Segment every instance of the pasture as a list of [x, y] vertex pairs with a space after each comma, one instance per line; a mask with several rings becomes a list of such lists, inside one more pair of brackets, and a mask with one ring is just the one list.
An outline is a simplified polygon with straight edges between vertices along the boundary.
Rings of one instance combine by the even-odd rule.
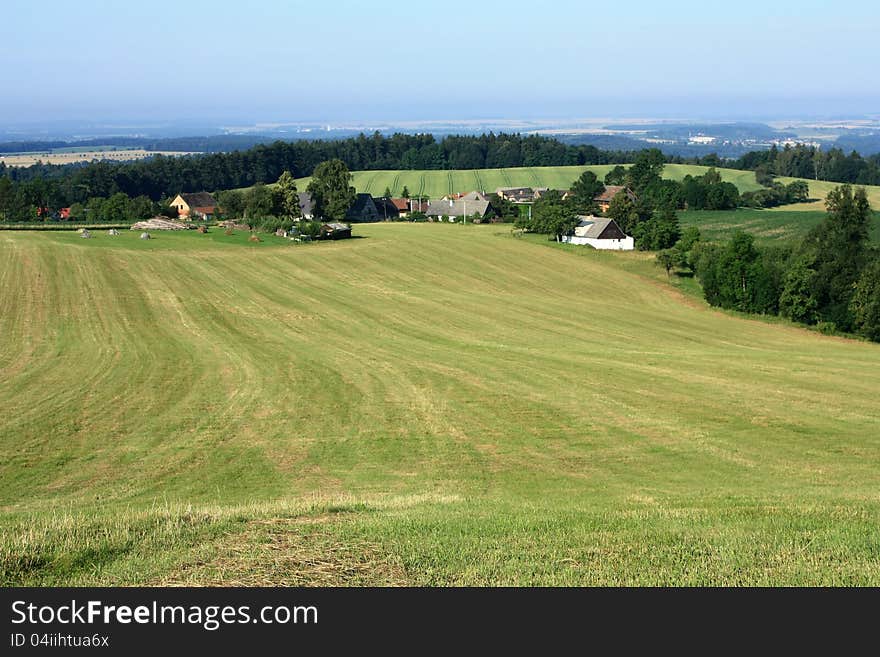
[[362, 239], [306, 245], [267, 241], [257, 245], [187, 232], [141, 242], [134, 233], [83, 240], [70, 233], [0, 233], [0, 556], [0, 583], [9, 584], [275, 584], [538, 585], [643, 584], [723, 585], [880, 584], [880, 497], [875, 466], [880, 460], [880, 345], [824, 336], [779, 322], [773, 324], [716, 311], [666, 284], [664, 273], [643, 253], [605, 253], [514, 237], [507, 225], [373, 224], [355, 226]]

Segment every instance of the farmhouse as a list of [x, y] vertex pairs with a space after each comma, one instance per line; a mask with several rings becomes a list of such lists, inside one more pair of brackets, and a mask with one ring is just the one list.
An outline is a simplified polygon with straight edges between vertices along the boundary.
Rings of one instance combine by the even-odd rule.
[[198, 193], [183, 193], [179, 194], [171, 201], [170, 206], [177, 209], [178, 213], [181, 218], [201, 218], [207, 220], [211, 220], [218, 210], [217, 202], [211, 194], [206, 192], [200, 192]]
[[581, 245], [588, 245], [601, 250], [634, 250], [634, 238], [624, 234], [614, 219], [589, 216], [579, 216], [580, 221], [575, 229], [573, 235], [563, 236], [562, 241], [566, 243]]
[[599, 208], [602, 212], [607, 212], [611, 202], [619, 193], [624, 193], [635, 203], [638, 199], [634, 192], [627, 187], [614, 185], [607, 185], [603, 193], [595, 197], [594, 201], [598, 204]]
[[427, 216], [437, 218], [447, 217], [451, 220], [468, 217], [475, 217], [481, 220], [491, 216], [492, 210], [490, 203], [486, 200], [466, 200], [462, 199], [456, 200], [448, 200], [428, 201], [427, 207], [424, 211]]

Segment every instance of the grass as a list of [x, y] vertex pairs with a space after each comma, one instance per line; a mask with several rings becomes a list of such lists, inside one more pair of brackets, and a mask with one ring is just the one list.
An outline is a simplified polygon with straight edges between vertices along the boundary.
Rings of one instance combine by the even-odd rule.
[[[381, 195], [387, 187], [394, 196], [399, 196], [406, 186], [412, 196], [419, 194], [437, 198], [453, 192], [467, 192], [481, 188], [489, 194], [499, 187], [524, 186], [566, 189], [586, 170], [592, 170], [600, 178], [604, 178], [614, 165], [589, 165], [583, 166], [531, 167], [499, 169], [447, 170], [390, 170], [353, 172], [353, 183], [357, 191]], [[810, 212], [824, 212], [824, 201], [829, 191], [840, 184], [808, 180], [811, 202], [774, 208], [774, 212], [805, 211]], [[718, 169], [723, 180], [734, 183], [741, 192], [761, 190], [755, 179], [754, 172], [728, 169]], [[687, 175], [700, 176], [707, 171], [709, 167], [693, 165], [667, 164], [664, 168], [663, 177], [679, 181]], [[880, 187], [866, 186], [872, 207], [880, 207]], [[297, 187], [304, 191], [310, 181], [309, 177], [297, 179]], [[798, 179], [790, 178], [778, 179], [787, 183]]]
[[[734, 211], [689, 211], [679, 212], [679, 219], [682, 227], [697, 226], [705, 238], [716, 240], [728, 239], [733, 231], [740, 230], [753, 234], [759, 242], [795, 241], [803, 239], [810, 230], [821, 222], [827, 215], [823, 208], [821, 211], [800, 209], [792, 210], [784, 210], [776, 209], [768, 210], [740, 208]], [[875, 212], [870, 235], [874, 241], [880, 241], [880, 213]]]
[[270, 240], [253, 246], [241, 235], [177, 233], [142, 242], [132, 234], [83, 240], [70, 233], [0, 233], [0, 497], [0, 583], [9, 584], [745, 584], [880, 584], [880, 506], [875, 465], [880, 459], [880, 346], [715, 312], [694, 296], [665, 284], [665, 274], [643, 253], [602, 253], [511, 236], [509, 227], [495, 225], [375, 224], [355, 227], [365, 239], [306, 245]]
[[[589, 166], [571, 166], [462, 170], [449, 171], [443, 170], [393, 170], [353, 172], [355, 186], [358, 191], [379, 195], [387, 188], [397, 197], [406, 185], [412, 195], [423, 194], [436, 199], [453, 192], [467, 192], [480, 188], [490, 193], [499, 187], [522, 186], [536, 186], [566, 189], [586, 170], [593, 170], [601, 179], [612, 169], [614, 165], [593, 165]], [[742, 191], [753, 190], [761, 188], [754, 182], [754, 172], [728, 170], [720, 170], [723, 178], [738, 185]], [[664, 172], [665, 178], [680, 179], [687, 175], [702, 175], [708, 167], [685, 165], [667, 165]], [[298, 188], [305, 189], [311, 178], [297, 179]]]

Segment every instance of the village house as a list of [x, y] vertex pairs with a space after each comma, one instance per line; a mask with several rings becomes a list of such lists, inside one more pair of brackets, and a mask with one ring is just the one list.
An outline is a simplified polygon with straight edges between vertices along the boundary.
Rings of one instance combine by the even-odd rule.
[[170, 203], [170, 207], [177, 209], [179, 218], [198, 219], [208, 220], [212, 219], [219, 209], [216, 201], [210, 193], [204, 192], [197, 193], [182, 193], [177, 195]]
[[454, 221], [460, 218], [475, 218], [481, 221], [491, 216], [493, 211], [488, 200], [470, 200], [460, 199], [456, 200], [450, 199], [446, 200], [428, 201], [427, 207], [424, 211], [427, 216], [431, 218], [441, 218], [446, 217], [450, 220]]
[[573, 235], [562, 236], [562, 242], [579, 245], [588, 245], [601, 250], [634, 250], [634, 238], [625, 234], [614, 219], [578, 215], [579, 223], [575, 228]]
[[603, 193], [593, 199], [597, 204], [599, 208], [603, 213], [607, 211], [610, 206], [611, 201], [619, 194], [624, 192], [634, 204], [638, 199], [634, 192], [627, 187], [614, 185], [607, 185]]

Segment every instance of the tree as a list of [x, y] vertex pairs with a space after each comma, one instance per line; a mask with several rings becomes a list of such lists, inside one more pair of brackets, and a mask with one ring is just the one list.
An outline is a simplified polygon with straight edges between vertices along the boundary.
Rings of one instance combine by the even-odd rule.
[[785, 274], [779, 303], [780, 314], [794, 321], [810, 324], [816, 323], [819, 318], [818, 310], [819, 306], [815, 293], [816, 287], [816, 272], [803, 259], [799, 259]]
[[275, 215], [277, 208], [276, 206], [278, 199], [273, 191], [263, 183], [257, 183], [245, 194], [245, 217], [249, 226], [254, 229], [261, 224], [266, 217]]
[[11, 180], [5, 176], [0, 176], [0, 221], [10, 221], [12, 218], [15, 195], [15, 191]]
[[112, 221], [116, 222], [123, 221], [127, 221], [130, 217], [130, 198], [125, 194], [120, 192], [113, 195], [102, 204], [102, 208], [100, 214], [100, 219], [106, 221]]
[[402, 198], [410, 199], [410, 193], [407, 186], [405, 185], [401, 193]]
[[557, 241], [561, 241], [561, 237], [571, 232], [578, 223], [576, 213], [572, 207], [562, 199], [559, 191], [551, 190], [542, 195], [532, 206], [532, 214], [531, 231], [553, 235]]
[[156, 204], [147, 196], [142, 195], [131, 199], [129, 206], [127, 219], [134, 221], [138, 221], [151, 218], [157, 214]]
[[605, 191], [605, 185], [597, 179], [596, 175], [591, 171], [587, 170], [572, 184], [571, 191], [573, 194], [573, 204], [575, 209], [579, 212], [585, 214], [599, 214], [598, 205], [594, 199]]
[[277, 204], [280, 216], [285, 219], [292, 222], [298, 220], [302, 215], [298, 192], [295, 180], [290, 171], [285, 170], [279, 177], [275, 188], [275, 192], [277, 196]]
[[655, 182], [660, 180], [664, 168], [665, 158], [659, 149], [653, 148], [640, 151], [636, 155], [634, 163], [627, 171], [627, 185], [631, 188], [639, 195], [650, 185]]
[[242, 192], [235, 190], [220, 192], [217, 196], [217, 200], [222, 210], [222, 214], [227, 217], [234, 219], [240, 218], [244, 215], [247, 205], [247, 200]]
[[681, 236], [678, 219], [673, 207], [667, 207], [656, 213], [648, 220], [637, 224], [632, 232], [637, 247], [641, 250], [660, 250], [669, 249], [674, 246]]
[[489, 203], [496, 217], [506, 222], [512, 221], [516, 221], [520, 215], [519, 206], [508, 200], [503, 198], [496, 194], [489, 195]]
[[855, 329], [862, 335], [873, 341], [880, 342], [880, 259], [874, 259], [863, 271], [856, 285], [851, 304], [851, 310], [853, 314]]
[[390, 189], [391, 188], [386, 186], [385, 190], [383, 194], [383, 197], [387, 199], [392, 197], [392, 194]]
[[671, 271], [677, 263], [677, 256], [673, 249], [663, 249], [656, 254], [655, 259], [655, 263], [664, 267], [667, 274], [668, 279]]
[[767, 164], [757, 165], [755, 172], [755, 178], [757, 183], [762, 186], [767, 187], [771, 186], [774, 181], [774, 177]]
[[309, 192], [313, 200], [314, 214], [318, 217], [340, 221], [344, 219], [356, 196], [355, 188], [350, 185], [352, 177], [345, 163], [340, 158], [323, 162], [316, 167], [308, 187]]
[[640, 216], [633, 201], [628, 194], [622, 192], [615, 195], [610, 201], [606, 216], [613, 218], [624, 233], [631, 235], [633, 230], [640, 220]]
[[627, 169], [621, 165], [617, 165], [607, 173], [604, 179], [605, 185], [625, 185], [627, 178]]
[[864, 187], [854, 190], [850, 185], [842, 185], [829, 192], [826, 203], [828, 214], [822, 223], [810, 232], [803, 245], [801, 255], [816, 274], [813, 293], [817, 299], [819, 320], [834, 323], [841, 331], [850, 331], [855, 327], [851, 303], [856, 283], [867, 260], [869, 231], [872, 213]]
[[676, 266], [694, 272], [696, 271], [699, 246], [701, 242], [701, 235], [699, 229], [692, 225], [684, 230], [673, 248]]
[[700, 278], [706, 300], [712, 305], [754, 313], [774, 313], [778, 310], [779, 294], [777, 273], [768, 264], [768, 260], [754, 245], [754, 237], [740, 231], [725, 245], [700, 249], [697, 273]]

